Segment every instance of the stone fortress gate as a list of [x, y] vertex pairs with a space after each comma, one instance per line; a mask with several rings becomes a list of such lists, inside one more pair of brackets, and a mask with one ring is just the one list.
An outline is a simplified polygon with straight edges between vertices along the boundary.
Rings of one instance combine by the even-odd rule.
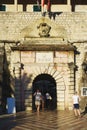
[[[46, 18], [40, 18], [42, 19], [38, 20], [22, 30], [21, 33], [22, 39], [18, 44], [17, 46], [14, 46], [10, 49], [12, 49], [11, 56], [11, 67], [13, 71], [11, 73], [15, 80], [15, 95], [17, 107], [20, 108], [20, 107], [22, 103], [22, 109], [26, 109], [29, 110], [33, 108], [34, 101], [33, 100], [33, 96], [32, 94], [37, 90], [35, 89], [39, 88], [43, 94], [47, 92], [46, 91], [50, 92], [50, 93], [52, 97], [52, 109], [63, 109], [61, 110], [68, 109], [70, 106], [70, 88], [71, 86], [73, 92], [74, 90], [74, 71], [72, 63], [74, 64], [74, 54], [75, 48], [67, 43], [67, 37], [65, 29], [63, 27], [54, 25], [55, 24], [48, 19]], [[34, 25], [34, 28], [30, 28]]]
[[[82, 69], [82, 64], [86, 58], [86, 49], [87, 39], [86, 35], [87, 33], [86, 26], [87, 24], [85, 19], [87, 15], [86, 13], [77, 13], [73, 14], [73, 12], [67, 13], [68, 12], [62, 13], [58, 13], [49, 17], [49, 15], [43, 16], [39, 13], [35, 13], [21, 12], [16, 13], [2, 12], [0, 15], [0, 17], [4, 16], [2, 21], [0, 21], [1, 25], [0, 32], [0, 44], [1, 56], [2, 60], [1, 61], [2, 71], [0, 75], [1, 81], [3, 84], [1, 88], [2, 98], [3, 102], [7, 103], [6, 102], [7, 97], [14, 97], [16, 101], [16, 107], [17, 111], [26, 110], [33, 110], [35, 106], [34, 105], [34, 101], [33, 94], [38, 87], [44, 95], [47, 91], [51, 93], [52, 99], [52, 105], [51, 109], [63, 110], [67, 109], [72, 110], [72, 96], [75, 90], [81, 92], [81, 87], [86, 85], [86, 76]], [[77, 20], [79, 21], [77, 25]], [[86, 98], [83, 100], [86, 101]], [[82, 20], [84, 21], [82, 24]], [[5, 22], [3, 21], [5, 19]]]

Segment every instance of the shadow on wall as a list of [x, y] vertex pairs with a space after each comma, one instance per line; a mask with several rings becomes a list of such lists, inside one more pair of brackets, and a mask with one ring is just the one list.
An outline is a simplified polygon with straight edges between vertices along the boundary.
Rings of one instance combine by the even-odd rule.
[[[29, 101], [27, 100], [31, 100], [32, 92], [32, 85], [29, 89], [29, 83], [31, 83], [31, 81], [32, 75], [28, 76], [27, 75], [25, 72], [22, 76], [20, 74], [18, 79], [14, 74], [14, 77], [11, 76], [9, 70], [4, 67], [3, 79], [2, 94], [2, 111], [3, 109], [2, 113], [8, 113], [9, 110], [10, 112], [14, 113], [14, 106], [13, 108], [11, 104], [10, 106], [10, 102], [12, 104], [13, 102], [13, 106], [14, 104], [17, 112], [20, 111], [24, 111], [26, 107], [31, 107], [28, 105], [31, 105]], [[15, 87], [13, 88], [11, 88], [10, 82], [14, 81], [12, 82], [14, 82], [13, 86]], [[13, 94], [15, 97], [14, 99], [12, 96]], [[9, 108], [9, 109], [8, 111], [7, 104]]]
[[[10, 63], [9, 62], [7, 59], [7, 53], [4, 48], [3, 65], [2, 63], [3, 68], [3, 72], [2, 76], [3, 82], [2, 80], [1, 85], [2, 91], [1, 96], [2, 94], [0, 106], [2, 109], [2, 113], [0, 114], [4, 114], [7, 113], [7, 99], [13, 97], [13, 95], [15, 96], [16, 100], [16, 110], [19, 111], [25, 110], [25, 106], [26, 107], [30, 105], [32, 106], [32, 105], [28, 103], [30, 103], [29, 100], [31, 100], [32, 94], [32, 86], [29, 86], [29, 82], [30, 84], [31, 82], [32, 75], [29, 75], [29, 76], [25, 73], [21, 76], [21, 70], [23, 69], [23, 65], [21, 65], [21, 68], [18, 68], [20, 71], [19, 73], [18, 71], [19, 75], [20, 76], [16, 76], [15, 71], [15, 69], [13, 69], [14, 77], [11, 75], [9, 68]], [[11, 111], [13, 111], [12, 109]]]
[[3, 63], [3, 71], [2, 80], [3, 78], [2, 85], [2, 96], [1, 103], [2, 109], [2, 113], [6, 113], [8, 111], [6, 111], [7, 97], [12, 97], [10, 96], [14, 93], [12, 88], [10, 86], [10, 79], [11, 75], [10, 77], [9, 65], [9, 61], [8, 63], [7, 58], [5, 50], [4, 49]]
[[21, 91], [20, 89], [21, 93], [20, 97], [21, 101], [21, 110], [25, 110], [27, 106], [28, 107], [32, 107], [31, 101], [32, 97], [32, 77], [33, 75], [32, 74], [28, 76], [27, 73], [24, 73], [21, 77], [21, 89], [20, 87]]
[[[13, 97], [14, 94], [17, 100], [16, 102], [19, 107], [20, 105], [20, 111], [23, 110], [24, 110], [25, 106], [24, 96], [26, 92], [26, 89], [28, 93], [29, 94], [31, 94], [29, 93], [33, 90], [29, 89], [28, 91], [27, 88], [29, 83], [30, 83], [31, 79], [32, 76], [28, 77], [25, 73], [21, 78], [21, 81], [20, 79], [20, 75], [19, 78], [17, 78], [15, 77], [15, 73], [14, 71], [16, 70], [13, 70], [14, 76], [13, 78], [12, 75], [10, 73], [9, 66], [10, 64], [8, 60], [7, 59], [7, 53], [4, 49], [3, 64], [3, 73], [2, 77], [3, 81], [0, 83], [2, 90], [2, 98], [0, 102], [0, 106], [2, 107], [2, 111], [1, 109], [2, 113], [0, 114], [4, 114], [7, 113], [7, 99]], [[21, 66], [21, 69], [23, 69], [23, 66]], [[13, 83], [12, 85], [10, 84]], [[27, 95], [28, 96], [29, 96], [31, 95]], [[17, 109], [19, 110], [18, 107]], [[13, 111], [12, 109], [11, 111]], [[13, 86], [15, 87], [12, 87]], [[16, 87], [17, 86], [19, 87]]]

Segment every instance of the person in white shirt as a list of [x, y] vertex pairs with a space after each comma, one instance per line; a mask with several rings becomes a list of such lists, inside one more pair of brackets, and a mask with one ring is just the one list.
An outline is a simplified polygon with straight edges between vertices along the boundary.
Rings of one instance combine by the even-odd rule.
[[51, 95], [47, 92], [46, 95], [46, 108], [49, 109], [50, 107], [50, 102], [52, 99]]
[[73, 103], [74, 113], [76, 117], [79, 116], [81, 116], [79, 106], [80, 108], [79, 104], [80, 98], [78, 94], [76, 93], [78, 92], [75, 92], [72, 98], [73, 99]]
[[40, 93], [39, 89], [34, 93], [35, 99], [35, 103], [37, 111], [38, 113], [40, 110], [40, 108], [42, 96], [41, 91]]

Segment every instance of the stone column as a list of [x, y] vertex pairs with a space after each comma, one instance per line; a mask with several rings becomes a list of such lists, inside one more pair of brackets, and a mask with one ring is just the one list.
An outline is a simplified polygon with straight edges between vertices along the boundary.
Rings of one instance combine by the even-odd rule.
[[72, 12], [71, 11], [71, 0], [67, 0], [67, 7], [68, 11]]
[[75, 77], [74, 73], [75, 73], [73, 68], [70, 68], [69, 75], [69, 88], [68, 93], [69, 91], [68, 95], [69, 93], [69, 99], [68, 104], [69, 102], [69, 110], [72, 110], [72, 97], [74, 93], [75, 90], [76, 92], [76, 90], [75, 86], [76, 88], [75, 83]]
[[15, 77], [15, 93], [16, 105], [17, 111], [20, 111], [22, 106], [21, 105], [21, 75], [20, 64], [15, 64], [15, 73], [14, 71]]
[[[2, 87], [3, 83], [3, 63], [4, 51], [4, 43], [0, 43], [0, 106], [2, 103], [2, 91], [3, 85]], [[2, 107], [1, 109], [0, 107], [0, 113], [1, 111]]]
[[67, 0], [67, 5], [70, 5], [70, 0]]
[[15, 10], [16, 11], [18, 11], [18, 0], [14, 0]]

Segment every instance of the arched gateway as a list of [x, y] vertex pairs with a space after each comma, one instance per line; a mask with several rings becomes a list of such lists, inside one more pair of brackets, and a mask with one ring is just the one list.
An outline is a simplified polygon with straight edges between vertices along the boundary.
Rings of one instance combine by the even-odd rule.
[[18, 111], [21, 110], [30, 110], [34, 108], [33, 92], [36, 90], [37, 86], [41, 89], [41, 91], [45, 93], [45, 91], [49, 89], [50, 92], [53, 98], [52, 102], [53, 104], [54, 109], [58, 109], [62, 110], [71, 108], [72, 104], [71, 103], [71, 95], [73, 94], [74, 88], [74, 73], [74, 63], [75, 65], [74, 56], [74, 49], [75, 49], [72, 45], [68, 43], [66, 38], [67, 36], [64, 27], [58, 26], [57, 27], [53, 21], [52, 23], [49, 19], [43, 18], [42, 18], [35, 22], [33, 22], [27, 27], [22, 30], [21, 33], [22, 40], [15, 46], [11, 47], [12, 51], [11, 52], [11, 73], [12, 77], [11, 81], [11, 85], [14, 89], [15, 96], [16, 100], [16, 107]]
[[[73, 51], [66, 52], [66, 51], [43, 51], [22, 51], [16, 50], [12, 52], [12, 66], [14, 71], [12, 71], [12, 74], [15, 80], [13, 81], [16, 81], [12, 83], [15, 88], [14, 87], [15, 93], [16, 103], [16, 107], [18, 111], [21, 110], [30, 110], [34, 109], [34, 103], [33, 96], [32, 96], [37, 87], [44, 93], [49, 90], [53, 99], [52, 101], [53, 105], [52, 104], [53, 108], [51, 109], [60, 109], [65, 110], [63, 109], [69, 108], [70, 93], [68, 92], [71, 92], [71, 87], [73, 91], [74, 85], [75, 84], [70, 84], [74, 82], [74, 72], [73, 70], [69, 68], [68, 62], [71, 58], [73, 54]], [[15, 64], [14, 61], [14, 57], [15, 59]], [[65, 57], [62, 57], [63, 56]]]
[[[64, 109], [65, 105], [65, 93], [66, 85], [65, 85], [62, 73], [57, 71], [54, 66], [54, 63], [50, 68], [49, 64], [44, 64], [46, 65], [42, 65], [34, 68], [34, 70], [36, 74], [33, 76], [31, 77], [33, 78], [32, 81], [33, 81], [32, 88], [32, 95], [36, 90], [38, 87], [42, 93], [42, 94], [46, 94], [44, 93], [49, 92], [52, 97], [52, 102], [51, 100], [52, 106], [49, 108], [52, 109], [57, 109], [58, 105], [59, 104], [61, 99], [60, 100], [61, 96], [63, 101], [64, 101], [62, 104], [62, 109]], [[34, 98], [31, 99], [33, 99], [32, 102], [32, 106], [33, 104], [32, 108], [34, 109], [35, 105], [34, 107]]]
[[[43, 73], [45, 74], [41, 74], [36, 77], [33, 82], [33, 93], [36, 92], [37, 89], [39, 89], [42, 94], [42, 95], [44, 98], [44, 108], [48, 107], [46, 105], [46, 94], [47, 92], [51, 95], [52, 99], [50, 102], [49, 107], [49, 109], [56, 109], [57, 105], [57, 100], [56, 87], [56, 83], [54, 79], [51, 75], [47, 74]], [[32, 106], [34, 110], [35, 106], [35, 101], [33, 96], [33, 102], [32, 100], [33, 106]]]

